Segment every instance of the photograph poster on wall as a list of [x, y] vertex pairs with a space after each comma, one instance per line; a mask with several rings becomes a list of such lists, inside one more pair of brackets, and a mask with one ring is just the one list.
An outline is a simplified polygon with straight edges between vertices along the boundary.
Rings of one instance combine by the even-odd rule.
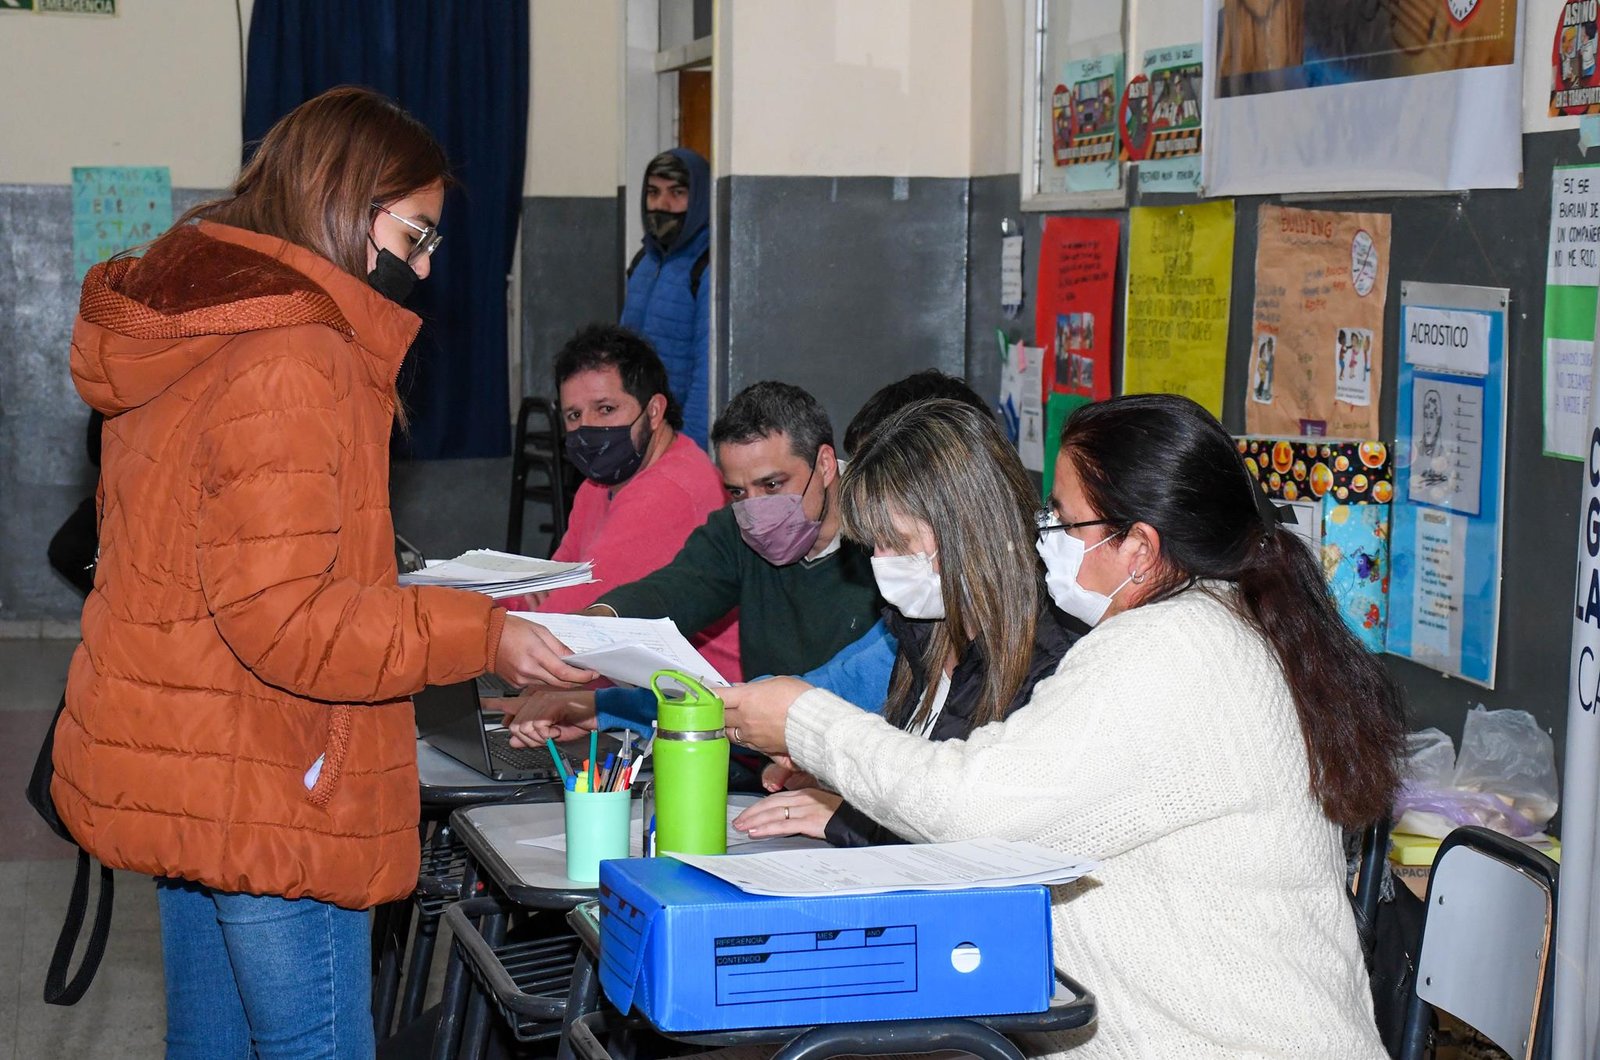
[[1207, 148], [1203, 157], [1203, 184], [1207, 195], [1383, 191], [1431, 191], [1520, 187], [1522, 168], [1522, 14], [1520, 0], [1385, 0], [1366, 3], [1331, 3], [1321, 0], [1204, 0], [1204, 102]]

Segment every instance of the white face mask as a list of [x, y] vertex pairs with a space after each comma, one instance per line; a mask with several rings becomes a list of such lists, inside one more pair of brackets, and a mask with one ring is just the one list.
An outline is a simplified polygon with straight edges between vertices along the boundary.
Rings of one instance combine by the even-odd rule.
[[[1059, 530], [1041, 534], [1035, 546], [1046, 567], [1046, 587], [1057, 607], [1092, 627], [1101, 621], [1117, 593], [1132, 580], [1131, 575], [1109, 595], [1088, 590], [1077, 579], [1085, 556], [1108, 541], [1108, 536], [1087, 549], [1082, 541], [1067, 531]], [[1050, 525], [1060, 525], [1053, 520]]]
[[908, 619], [943, 619], [945, 615], [940, 574], [934, 570], [932, 557], [923, 552], [908, 555], [872, 557], [871, 564], [879, 590], [885, 601], [896, 608]]

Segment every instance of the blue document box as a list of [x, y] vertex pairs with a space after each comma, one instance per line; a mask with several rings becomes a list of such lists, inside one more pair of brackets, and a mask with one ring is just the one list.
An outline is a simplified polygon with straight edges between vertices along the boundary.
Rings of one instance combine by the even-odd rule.
[[758, 897], [669, 857], [602, 862], [600, 980], [608, 1000], [622, 1012], [635, 1008], [661, 1030], [676, 1033], [914, 1018], [973, 1016], [1044, 1011], [1054, 991], [1049, 891], [1042, 886], [799, 898]]

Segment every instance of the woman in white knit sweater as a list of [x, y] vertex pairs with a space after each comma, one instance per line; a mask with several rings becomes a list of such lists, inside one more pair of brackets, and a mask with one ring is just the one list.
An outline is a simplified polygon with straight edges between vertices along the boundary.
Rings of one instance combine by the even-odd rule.
[[1053, 921], [1056, 963], [1097, 993], [1099, 1021], [1085, 1032], [1024, 1043], [1031, 1054], [1093, 1058], [1250, 1057], [1379, 1059], [1386, 1055], [1374, 1026], [1369, 988], [1345, 887], [1340, 827], [1357, 828], [1389, 812], [1404, 724], [1398, 694], [1381, 665], [1344, 629], [1309, 551], [1281, 527], [1219, 423], [1195, 403], [1169, 395], [1137, 395], [1086, 406], [1064, 428], [1051, 498], [1054, 518], [1041, 529], [1039, 549], [1057, 605], [1095, 626], [1021, 709], [959, 741], [929, 743], [798, 679], [780, 678], [729, 690], [727, 722], [738, 741], [793, 760], [895, 833], [929, 842], [989, 835], [1029, 840], [1102, 862], [1093, 878], [1055, 892]]

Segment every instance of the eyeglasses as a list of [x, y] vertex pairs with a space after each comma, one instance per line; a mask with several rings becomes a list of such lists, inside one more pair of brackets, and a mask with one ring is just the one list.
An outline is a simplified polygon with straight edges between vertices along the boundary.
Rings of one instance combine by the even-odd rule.
[[422, 257], [431, 255], [438, 247], [442, 241], [442, 235], [436, 225], [421, 225], [410, 219], [400, 216], [376, 202], [372, 202], [372, 208], [388, 216], [417, 233], [412, 246], [405, 259], [408, 265]]
[[1040, 536], [1050, 532], [1063, 531], [1098, 525], [1110, 525], [1113, 521], [1105, 518], [1065, 523], [1057, 521], [1054, 513], [1047, 509], [1042, 509], [1036, 514], [1037, 532]]

